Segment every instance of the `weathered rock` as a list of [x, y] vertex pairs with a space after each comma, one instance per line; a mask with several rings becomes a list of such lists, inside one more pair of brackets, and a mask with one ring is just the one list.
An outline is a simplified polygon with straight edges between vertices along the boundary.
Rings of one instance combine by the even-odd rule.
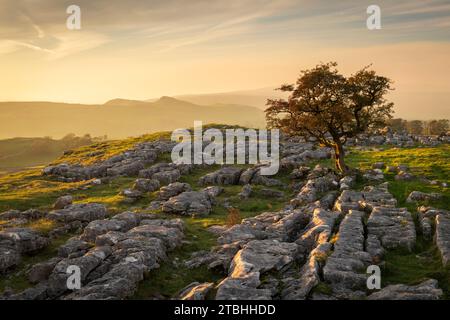
[[420, 221], [420, 226], [423, 237], [427, 240], [430, 240], [432, 237], [432, 228], [430, 219], [426, 217], [423, 217]]
[[83, 233], [79, 239], [89, 242], [95, 242], [97, 236], [104, 234], [110, 231], [127, 231], [126, 227], [128, 226], [127, 222], [120, 220], [113, 219], [109, 220], [96, 220], [89, 223], [85, 228]]
[[384, 175], [381, 169], [373, 169], [365, 172], [363, 175], [364, 178], [372, 182], [382, 182], [384, 179]]
[[175, 228], [182, 232], [184, 231], [184, 224], [183, 220], [179, 219], [169, 219], [171, 220], [163, 219], [143, 219], [141, 222], [141, 226], [145, 225], [162, 226], [168, 228]]
[[253, 272], [258, 272], [261, 274], [272, 270], [279, 271], [285, 268], [295, 261], [297, 253], [297, 245], [294, 243], [280, 242], [277, 240], [268, 240], [253, 240], [246, 244], [235, 256], [230, 267], [230, 276], [234, 278], [238, 278]]
[[202, 265], [206, 265], [210, 269], [218, 269], [227, 273], [231, 262], [236, 253], [241, 249], [241, 242], [235, 242], [230, 244], [224, 244], [219, 246], [213, 247], [210, 252], [204, 251], [199, 251], [192, 254], [189, 260], [185, 261], [184, 264], [189, 268], [196, 268]]
[[129, 231], [129, 234], [135, 234], [143, 236], [149, 238], [157, 238], [162, 240], [167, 248], [171, 250], [180, 244], [183, 237], [183, 233], [179, 228], [175, 228], [167, 227], [163, 225], [150, 224], [147, 224], [136, 227]]
[[[11, 220], [16, 220], [18, 225], [19, 224], [23, 224], [27, 222], [28, 220], [32, 220], [39, 219], [45, 217], [47, 213], [43, 211], [34, 209], [28, 209], [30, 210], [22, 211], [22, 212], [18, 210], [9, 210], [0, 214], [0, 220], [9, 220], [8, 222], [12, 222]], [[3, 225], [3, 228], [5, 228], [5, 225]]]
[[133, 186], [133, 189], [137, 190], [143, 193], [152, 192], [156, 191], [160, 188], [160, 184], [158, 180], [154, 179], [148, 179], [140, 178], [135, 181], [135, 182]]
[[299, 166], [301, 167], [294, 169], [290, 175], [290, 178], [293, 179], [305, 179], [310, 172], [312, 168], [304, 166]]
[[443, 211], [436, 215], [436, 236], [435, 241], [441, 255], [443, 266], [450, 266], [450, 213], [446, 211]]
[[281, 294], [283, 300], [305, 300], [311, 291], [320, 281], [320, 276], [322, 267], [331, 251], [332, 247], [331, 243], [327, 242], [319, 245], [312, 251], [306, 263], [302, 267], [299, 273], [300, 277], [298, 278], [289, 278], [284, 280], [284, 288]]
[[221, 283], [219, 283], [217, 292], [216, 296], [216, 300], [269, 300], [272, 298], [272, 294], [271, 290], [267, 289], [259, 289], [257, 288], [261, 283], [259, 279], [259, 275], [256, 271], [247, 276], [237, 279], [229, 277], [225, 278]]
[[237, 241], [246, 242], [256, 239], [261, 240], [269, 238], [272, 239], [277, 239], [281, 241], [289, 241], [295, 239], [309, 221], [309, 216], [300, 210], [285, 210], [287, 211], [273, 212], [266, 212], [251, 218], [243, 219], [241, 224], [235, 225], [226, 230], [217, 240], [219, 244], [232, 243]]
[[341, 214], [340, 212], [330, 211], [318, 208], [313, 211], [313, 215], [311, 220], [306, 227], [302, 232], [296, 242], [300, 246], [299, 251], [304, 255], [305, 259], [313, 249], [319, 245], [328, 242], [332, 234], [333, 228], [337, 220]]
[[361, 192], [348, 190], [344, 190], [339, 197], [336, 202], [334, 206], [334, 210], [336, 210], [346, 214], [347, 213], [351, 210], [360, 210], [360, 201], [364, 201], [363, 196]]
[[270, 299], [272, 294], [270, 290], [266, 289], [257, 289], [261, 283], [259, 278], [261, 274], [271, 271], [279, 271], [287, 267], [294, 261], [297, 250], [297, 245], [293, 243], [280, 242], [276, 240], [254, 240], [245, 245], [234, 257], [230, 267], [229, 276], [218, 285], [216, 299], [221, 300], [250, 299]]
[[111, 253], [111, 247], [95, 247], [84, 255], [73, 259], [64, 259], [57, 263], [49, 277], [47, 293], [50, 297], [57, 297], [63, 294], [67, 291], [67, 280], [70, 275], [67, 271], [70, 266], [76, 266], [80, 268], [81, 274], [81, 281], [84, 282], [91, 271], [101, 265], [102, 261], [106, 259]]
[[187, 183], [175, 182], [161, 188], [158, 194], [158, 199], [163, 200], [167, 200], [174, 196], [175, 196], [187, 191], [192, 191], [192, 190], [191, 186]]
[[137, 289], [138, 283], [143, 280], [143, 275], [146, 270], [146, 266], [136, 259], [130, 257], [129, 259], [113, 266], [112, 269], [100, 278], [90, 282], [85, 286], [69, 295], [64, 298], [66, 300], [119, 300], [131, 296]]
[[239, 179], [239, 184], [244, 185], [251, 184], [251, 182], [254, 176], [259, 169], [258, 167], [252, 167], [254, 168], [249, 168], [242, 172]]
[[355, 185], [356, 179], [355, 177], [351, 176], [346, 176], [342, 178], [341, 178], [339, 182], [340, 186], [340, 190], [347, 190], [351, 188]]
[[72, 204], [73, 200], [72, 196], [68, 195], [60, 197], [56, 200], [56, 201], [53, 207], [53, 208], [57, 210], [59, 209], [63, 209], [67, 206]]
[[368, 300], [437, 300], [441, 298], [443, 294], [442, 290], [438, 288], [438, 283], [435, 279], [431, 279], [414, 286], [410, 286], [402, 284], [390, 285], [368, 296]]
[[224, 167], [216, 171], [208, 174], [200, 178], [199, 185], [234, 185], [239, 184], [239, 181], [242, 170], [241, 168], [233, 167]]
[[49, 276], [58, 262], [63, 258], [58, 257], [54, 257], [47, 261], [33, 265], [29, 271], [27, 272], [27, 276], [30, 283], [35, 284], [42, 282], [48, 279]]
[[412, 191], [406, 200], [407, 203], [412, 203], [422, 201], [431, 201], [438, 200], [442, 198], [442, 194], [436, 193], [426, 193], [418, 191]]
[[20, 253], [16, 250], [9, 248], [0, 247], [0, 274], [18, 265], [21, 261], [21, 257]]
[[92, 246], [88, 242], [81, 240], [77, 237], [72, 237], [74, 238], [71, 238], [64, 244], [58, 248], [58, 256], [61, 257], [67, 257], [72, 254], [77, 252], [81, 252], [83, 254], [87, 252]]
[[103, 219], [106, 217], [107, 213], [106, 207], [104, 205], [95, 203], [88, 203], [86, 204], [74, 204], [70, 205], [63, 209], [53, 211], [48, 214], [48, 218], [58, 221], [65, 222], [71, 222], [75, 221], [88, 222], [95, 220]]
[[369, 212], [373, 210], [374, 207], [379, 206], [390, 207], [394, 207], [397, 205], [397, 201], [388, 191], [388, 182], [381, 184], [377, 186], [366, 186], [362, 192], [364, 200], [360, 201], [360, 206]]
[[15, 250], [20, 253], [30, 253], [35, 252], [42, 249], [47, 246], [50, 242], [48, 238], [42, 236], [36, 231], [32, 229], [28, 228], [13, 228], [0, 231], [0, 247], [8, 248]]
[[367, 223], [368, 233], [370, 235], [375, 235], [380, 241], [382, 246], [387, 249], [394, 249], [400, 247], [404, 248], [410, 251], [412, 251], [416, 241], [416, 235], [415, 226], [411, 214], [404, 208], [376, 207], [372, 210]]
[[17, 210], [7, 210], [9, 211], [2, 212], [0, 215], [0, 220], [8, 220], [20, 218], [21, 214], [21, 211]]
[[314, 202], [318, 199], [320, 193], [328, 191], [334, 189], [338, 186], [338, 182], [336, 181], [334, 176], [330, 175], [328, 176], [324, 176], [308, 180], [306, 184], [295, 198], [291, 200], [291, 204], [297, 207], [303, 205]]
[[217, 186], [210, 186], [205, 188], [201, 191], [203, 192], [209, 196], [210, 200], [212, 200], [224, 192], [224, 188]]
[[121, 221], [125, 223], [121, 230], [128, 230], [138, 225], [143, 218], [144, 218], [142, 214], [131, 212], [123, 212], [121, 213], [116, 215], [111, 218], [113, 220], [117, 220]]
[[327, 210], [331, 210], [333, 207], [338, 197], [339, 193], [336, 191], [333, 191], [326, 193], [324, 196], [314, 203], [317, 207]]
[[122, 190], [120, 194], [126, 198], [133, 199], [131, 200], [136, 200], [141, 198], [143, 197], [143, 193], [141, 191], [134, 189], [124, 189], [126, 190]]
[[205, 300], [205, 299], [207, 295], [214, 286], [214, 283], [203, 283], [193, 282], [183, 289], [182, 289], [180, 294], [179, 297], [180, 300]]
[[376, 162], [372, 164], [372, 168], [375, 169], [384, 169], [386, 167], [384, 162]]
[[177, 181], [181, 176], [181, 172], [177, 169], [174, 170], [158, 172], [152, 175], [152, 179], [159, 181], [160, 185], [167, 185]]
[[248, 199], [250, 196], [252, 192], [252, 188], [250, 184], [247, 184], [243, 186], [241, 191], [238, 195], [239, 198], [242, 199]]
[[206, 194], [202, 192], [191, 191], [189, 192], [184, 192], [176, 196], [171, 198], [162, 205], [163, 212], [170, 213], [186, 215], [207, 215], [211, 212], [212, 206], [210, 201]]
[[339, 229], [338, 239], [334, 245], [334, 251], [328, 258], [323, 271], [325, 281], [331, 285], [334, 295], [344, 298], [348, 298], [363, 295], [359, 290], [364, 290], [367, 278], [365, 274], [359, 272], [364, 269], [373, 262], [370, 254], [364, 251], [364, 242], [365, 244], [363, 219], [364, 213], [359, 211], [350, 210], [342, 222]]
[[416, 178], [414, 176], [410, 173], [404, 171], [400, 171], [394, 178], [398, 181], [410, 181]]
[[372, 259], [372, 261], [376, 264], [380, 262], [385, 253], [385, 250], [382, 245], [379, 238], [378, 239], [377, 235], [372, 234], [368, 234], [367, 236], [366, 243], [366, 251], [371, 255]]

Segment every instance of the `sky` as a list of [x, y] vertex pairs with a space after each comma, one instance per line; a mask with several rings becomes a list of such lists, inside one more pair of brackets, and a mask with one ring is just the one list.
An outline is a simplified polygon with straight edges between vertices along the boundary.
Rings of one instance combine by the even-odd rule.
[[[86, 103], [103, 103], [113, 98], [146, 99], [167, 95], [221, 92], [279, 86], [281, 83], [293, 83], [301, 70], [313, 67], [320, 62], [337, 61], [341, 71], [348, 75], [369, 64], [379, 73], [392, 78], [396, 89], [394, 96], [401, 104], [399, 108], [407, 115], [409, 104], [414, 105], [417, 99], [442, 110], [450, 110], [450, 1], [420, 0], [401, 1], [325, 0], [306, 1], [300, 0], [127, 0], [0, 0], [0, 101], [52, 101]], [[67, 6], [77, 4], [81, 10], [81, 30], [69, 30], [66, 26]], [[381, 10], [381, 30], [369, 30], [366, 26], [367, 6], [377, 4]]]

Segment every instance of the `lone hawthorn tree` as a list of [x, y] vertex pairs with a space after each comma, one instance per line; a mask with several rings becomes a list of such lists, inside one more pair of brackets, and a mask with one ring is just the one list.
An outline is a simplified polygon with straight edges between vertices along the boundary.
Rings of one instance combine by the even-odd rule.
[[320, 144], [334, 149], [336, 169], [342, 172], [348, 171], [344, 158], [344, 151], [343, 146], [348, 139], [366, 131], [384, 126], [387, 120], [392, 118], [393, 103], [387, 102], [384, 96], [391, 88], [391, 80], [386, 77], [380, 76], [374, 71], [366, 67], [349, 77], [345, 77], [336, 70], [337, 62], [320, 63], [313, 69], [301, 71], [300, 76], [295, 85], [284, 84], [279, 90], [291, 93], [288, 99], [267, 100], [266, 119], [269, 128], [279, 128], [282, 132], [316, 138]]

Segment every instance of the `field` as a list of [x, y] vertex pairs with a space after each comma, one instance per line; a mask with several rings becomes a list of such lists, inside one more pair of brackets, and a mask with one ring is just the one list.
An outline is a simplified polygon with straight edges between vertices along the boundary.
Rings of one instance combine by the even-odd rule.
[[[174, 297], [183, 287], [192, 282], [216, 281], [222, 279], [223, 275], [203, 268], [189, 269], [182, 264], [192, 253], [201, 250], [209, 250], [215, 243], [217, 236], [207, 230], [210, 226], [231, 224], [228, 210], [223, 206], [225, 202], [238, 209], [240, 219], [257, 215], [266, 211], [278, 211], [294, 196], [293, 192], [283, 188], [277, 188], [286, 193], [284, 198], [267, 199], [259, 194], [259, 187], [255, 187], [253, 196], [246, 200], [241, 200], [236, 196], [241, 191], [241, 186], [225, 186], [225, 192], [219, 196], [213, 211], [208, 217], [202, 218], [181, 217], [186, 224], [185, 241], [183, 246], [170, 253], [169, 260], [158, 269], [152, 272], [140, 286], [134, 298], [145, 299], [162, 297], [167, 298]], [[392, 173], [384, 173], [392, 194], [397, 198], [399, 205], [407, 207], [417, 220], [416, 209], [417, 205], [429, 205], [448, 210], [450, 206], [450, 190], [442, 185], [433, 185], [424, 182], [423, 178], [445, 182], [449, 182], [450, 162], [450, 146], [444, 145], [437, 147], [394, 148], [372, 149], [351, 149], [347, 158], [348, 164], [355, 168], [368, 169], [372, 163], [381, 161], [388, 165], [407, 164], [416, 177], [413, 181], [396, 181]], [[60, 196], [69, 193], [74, 197], [75, 202], [96, 202], [105, 204], [112, 215], [126, 210], [147, 212], [146, 208], [157, 195], [153, 194], [131, 205], [124, 203], [119, 191], [132, 186], [134, 178], [117, 178], [106, 184], [96, 186], [85, 182], [63, 183], [51, 178], [42, 176], [39, 169], [32, 169], [0, 177], [0, 212], [12, 209], [25, 210], [31, 208], [50, 210], [53, 203]], [[443, 269], [435, 246], [432, 241], [426, 241], [420, 235], [414, 252], [391, 251], [386, 255], [383, 273], [383, 284], [405, 283], [415, 284], [428, 277], [437, 278], [448, 299], [450, 292], [450, 271]], [[97, 160], [104, 159], [127, 149], [137, 142], [146, 141], [167, 137], [167, 132], [112, 142], [103, 142], [80, 148], [57, 159], [54, 163], [66, 162], [88, 164], [92, 159], [86, 155], [96, 154]], [[27, 281], [25, 273], [30, 264], [46, 259], [54, 255], [56, 248], [67, 238], [55, 240], [44, 252], [25, 260], [13, 274], [0, 280], [0, 291], [8, 286], [13, 290], [19, 290], [31, 285]], [[440, 201], [410, 205], [405, 202], [407, 195], [414, 190], [429, 192], [438, 192], [444, 195]], [[206, 173], [214, 171], [217, 167], [213, 166], [206, 169], [197, 169], [188, 176], [183, 177], [181, 181], [190, 183], [195, 190], [200, 188], [197, 184], [198, 179]], [[52, 227], [44, 220], [29, 226], [43, 232]], [[280, 171], [275, 177], [289, 185], [289, 172]], [[331, 160], [309, 163], [311, 167], [318, 163], [331, 167]], [[360, 180], [357, 188], [362, 188], [367, 182]], [[166, 217], [171, 217], [157, 211], [152, 213]]]

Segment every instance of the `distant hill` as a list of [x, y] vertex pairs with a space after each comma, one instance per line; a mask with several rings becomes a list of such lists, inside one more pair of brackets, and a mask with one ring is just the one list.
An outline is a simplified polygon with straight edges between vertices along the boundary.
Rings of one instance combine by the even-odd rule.
[[[413, 92], [394, 90], [387, 96], [389, 100], [395, 103], [395, 117], [410, 120], [450, 119], [450, 96], [445, 92], [426, 92], [428, 91]], [[267, 99], [285, 98], [289, 95], [273, 88], [260, 88], [262, 89], [204, 94], [178, 95], [174, 97], [178, 99], [201, 105], [230, 104], [244, 105], [256, 107], [262, 110], [266, 108]], [[158, 99], [151, 99], [147, 101], [154, 101]], [[430, 101], [434, 101], [431, 106]]]
[[102, 105], [90, 105], [47, 102], [0, 102], [0, 139], [16, 137], [38, 137], [49, 136], [55, 138], [60, 138], [70, 132], [80, 136], [88, 133], [94, 136], [101, 136], [106, 135], [110, 138], [121, 138], [155, 132], [192, 127], [195, 120], [200, 120], [206, 123], [222, 123], [252, 127], [264, 127], [265, 123], [263, 110], [250, 106], [231, 104], [198, 105], [190, 102], [168, 97], [163, 97], [153, 102], [149, 102], [121, 99], [111, 100]]
[[[266, 106], [267, 99], [284, 98], [288, 96], [286, 94], [274, 88], [262, 88], [260, 89], [219, 93], [203, 94], [181, 95], [174, 96], [178, 99], [196, 104], [203, 105], [226, 104], [243, 105], [252, 106], [264, 110]], [[147, 101], [154, 101], [157, 99], [150, 99]]]

